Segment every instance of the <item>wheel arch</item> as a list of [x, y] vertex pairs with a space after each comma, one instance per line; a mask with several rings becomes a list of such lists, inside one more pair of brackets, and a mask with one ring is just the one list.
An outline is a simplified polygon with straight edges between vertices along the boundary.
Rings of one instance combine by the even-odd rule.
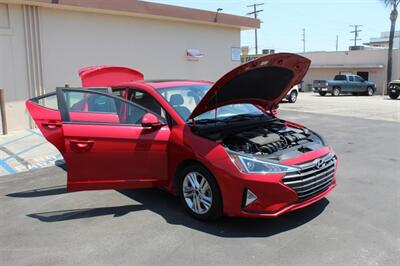
[[179, 176], [181, 172], [184, 169], [190, 165], [197, 165], [202, 167], [207, 171], [213, 176], [215, 181], [217, 184], [218, 189], [221, 196], [221, 202], [224, 207], [223, 203], [224, 203], [220, 184], [215, 176], [215, 174], [204, 164], [198, 160], [192, 159], [186, 159], [182, 161], [181, 161], [176, 168], [175, 171], [172, 182], [173, 187], [172, 188], [173, 193], [178, 196], [179, 195], [178, 191], [179, 183], [178, 185], [179, 180]]

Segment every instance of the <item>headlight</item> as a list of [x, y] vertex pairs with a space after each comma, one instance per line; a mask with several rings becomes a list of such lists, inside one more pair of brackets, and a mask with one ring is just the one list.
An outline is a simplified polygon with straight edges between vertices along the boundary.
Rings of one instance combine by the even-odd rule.
[[250, 157], [231, 151], [226, 151], [230, 157], [232, 161], [237, 167], [240, 171], [244, 173], [263, 174], [280, 173], [295, 172], [299, 170], [299, 168], [270, 162], [258, 160], [254, 158]]

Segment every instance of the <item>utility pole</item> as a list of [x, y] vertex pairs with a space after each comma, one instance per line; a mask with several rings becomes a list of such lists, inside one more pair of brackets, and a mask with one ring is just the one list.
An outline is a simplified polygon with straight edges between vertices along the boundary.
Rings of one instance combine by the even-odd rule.
[[338, 45], [339, 39], [338, 35], [336, 35], [336, 51], [338, 51]]
[[359, 32], [363, 31], [358, 28], [363, 27], [363, 25], [349, 25], [350, 27], [354, 27], [354, 31], [350, 31], [350, 33], [354, 33], [354, 39], [349, 39], [354, 41], [354, 46], [357, 46], [357, 41], [362, 39], [357, 37], [359, 37]]
[[303, 49], [303, 53], [307, 52], [306, 51], [306, 35], [305, 28], [303, 28], [302, 31], [302, 35]]
[[[257, 10], [257, 7], [260, 6], [264, 5], [264, 3], [260, 3], [256, 4], [246, 6], [248, 7], [253, 7], [253, 11], [246, 14], [249, 15], [254, 15], [254, 18], [257, 19], [258, 19], [258, 13], [265, 11], [263, 10]], [[257, 31], [257, 27], [255, 30], [255, 54], [258, 55], [258, 42]]]

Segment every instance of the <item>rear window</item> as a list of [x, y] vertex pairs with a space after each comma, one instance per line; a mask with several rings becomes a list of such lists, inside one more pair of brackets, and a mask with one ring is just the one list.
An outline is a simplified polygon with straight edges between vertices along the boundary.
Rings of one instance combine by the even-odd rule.
[[346, 80], [346, 76], [344, 75], [336, 75], [334, 78], [334, 80], [344, 80], [345, 81]]

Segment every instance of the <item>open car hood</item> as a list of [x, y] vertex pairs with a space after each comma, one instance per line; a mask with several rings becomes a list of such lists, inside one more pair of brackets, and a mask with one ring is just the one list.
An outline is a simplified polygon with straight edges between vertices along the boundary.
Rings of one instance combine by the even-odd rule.
[[251, 103], [270, 110], [275, 109], [291, 88], [295, 85], [300, 83], [307, 72], [311, 62], [309, 59], [295, 54], [285, 53], [276, 54], [263, 56], [257, 59], [244, 64], [232, 70], [219, 79], [206, 94], [195, 108], [188, 119], [192, 119], [203, 113], [225, 105], [237, 103]]
[[78, 72], [82, 82], [82, 87], [110, 87], [115, 86], [124, 82], [136, 81], [144, 79], [144, 75], [139, 71], [131, 68], [126, 67], [112, 66], [90, 66], [92, 67], [81, 68]]

